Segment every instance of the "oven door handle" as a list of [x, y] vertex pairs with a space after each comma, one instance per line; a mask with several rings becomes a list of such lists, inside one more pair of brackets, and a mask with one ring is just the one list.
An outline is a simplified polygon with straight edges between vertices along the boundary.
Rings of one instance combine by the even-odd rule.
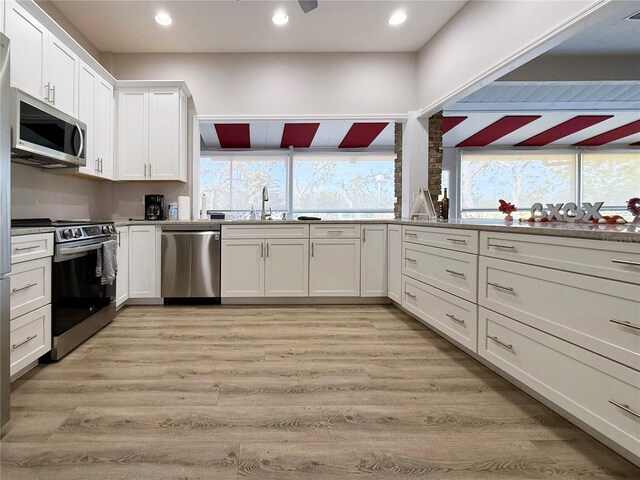
[[57, 253], [60, 255], [69, 255], [86, 252], [100, 249], [102, 246], [102, 242], [100, 243], [92, 244], [79, 247], [60, 247]]

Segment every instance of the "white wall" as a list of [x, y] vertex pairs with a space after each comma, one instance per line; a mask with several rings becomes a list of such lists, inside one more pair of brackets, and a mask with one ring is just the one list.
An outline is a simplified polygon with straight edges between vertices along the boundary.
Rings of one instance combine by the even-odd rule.
[[[418, 98], [420, 107], [427, 116], [439, 110], [446, 104], [461, 97], [503, 75], [566, 39], [570, 31], [560, 32], [563, 28], [573, 24], [575, 19], [582, 17], [595, 21], [611, 10], [612, 6], [598, 0], [578, 1], [469, 1], [449, 23], [438, 32], [418, 53]], [[588, 26], [589, 21], [580, 21], [574, 28]], [[600, 9], [597, 13], [588, 14]]]
[[191, 89], [198, 115], [261, 115], [404, 114], [417, 107], [416, 68], [415, 53], [308, 53], [171, 54], [114, 54], [112, 56], [112, 74], [119, 79], [184, 79]]

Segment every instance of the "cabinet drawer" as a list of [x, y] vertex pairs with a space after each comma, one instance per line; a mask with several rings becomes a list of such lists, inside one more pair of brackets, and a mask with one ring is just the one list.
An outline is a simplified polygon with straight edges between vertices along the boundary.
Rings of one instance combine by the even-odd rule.
[[19, 236], [13, 236], [11, 240], [11, 263], [13, 264], [45, 257], [49, 257], [53, 255], [53, 233], [47, 233], [45, 234], [39, 234]]
[[222, 239], [252, 239], [257, 238], [261, 239], [272, 238], [279, 238], [283, 239], [294, 238], [308, 238], [309, 234], [309, 225], [300, 223], [302, 224], [259, 225], [224, 225], [222, 228]]
[[360, 224], [314, 224], [310, 226], [310, 238], [360, 238], [360, 232], [361, 228]]
[[480, 237], [480, 251], [481, 255], [497, 258], [534, 264], [547, 267], [628, 282], [640, 284], [640, 243], [609, 242], [605, 241], [542, 236], [481, 232]]
[[51, 306], [47, 305], [36, 310], [19, 317], [11, 321], [10, 344], [10, 375], [13, 375], [46, 353], [50, 351], [51, 347]]
[[623, 405], [640, 415], [640, 373], [624, 366], [486, 309], [480, 307], [478, 351], [479, 355], [525, 384], [557, 405], [631, 452], [640, 452], [640, 417], [624, 410]]
[[478, 253], [478, 232], [470, 230], [446, 228], [403, 226], [403, 240], [409, 242], [430, 246], [440, 247], [457, 251], [476, 254]]
[[402, 305], [408, 311], [416, 315], [421, 321], [434, 328], [473, 351], [477, 352], [477, 305], [417, 281], [407, 276], [403, 276], [403, 290]]
[[12, 273], [9, 275], [10, 279], [10, 318], [13, 319], [47, 304], [51, 303], [51, 258], [41, 258], [43, 259], [34, 260], [17, 264], [12, 266]]
[[404, 242], [403, 246], [402, 273], [416, 279], [429, 284], [447, 292], [458, 296], [472, 302], [476, 302], [477, 292], [477, 256], [469, 254]]
[[484, 257], [480, 257], [479, 303], [483, 306], [573, 343], [640, 370], [640, 286], [620, 282]]

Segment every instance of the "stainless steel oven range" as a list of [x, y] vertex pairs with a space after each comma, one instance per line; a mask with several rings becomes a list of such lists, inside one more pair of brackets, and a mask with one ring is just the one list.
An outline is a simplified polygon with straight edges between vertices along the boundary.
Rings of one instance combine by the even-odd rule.
[[[98, 252], [105, 241], [118, 239], [113, 222], [49, 221], [51, 226], [55, 227], [53, 264], [52, 269], [52, 350], [47, 360], [58, 360], [112, 321], [115, 316], [116, 278], [111, 285], [103, 285], [100, 277], [96, 277], [96, 269]], [[13, 221], [13, 225], [19, 224], [46, 225], [46, 220]]]

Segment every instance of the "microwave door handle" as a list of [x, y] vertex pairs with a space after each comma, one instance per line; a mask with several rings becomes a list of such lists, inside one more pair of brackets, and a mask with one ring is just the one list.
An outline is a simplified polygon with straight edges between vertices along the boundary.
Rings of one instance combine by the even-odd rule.
[[80, 145], [78, 153], [76, 156], [76, 158], [80, 158], [81, 154], [82, 155], [84, 148], [84, 138], [82, 130], [78, 124], [76, 123], [75, 125], [79, 133], [80, 137]]

